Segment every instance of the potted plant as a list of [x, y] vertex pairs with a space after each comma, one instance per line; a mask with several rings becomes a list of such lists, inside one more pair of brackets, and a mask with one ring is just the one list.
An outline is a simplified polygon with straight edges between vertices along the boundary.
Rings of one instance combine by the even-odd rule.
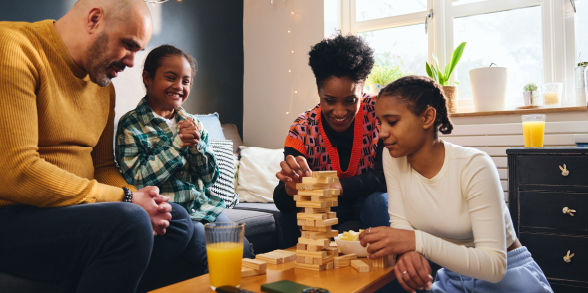
[[524, 106], [529, 106], [536, 105], [538, 102], [537, 97], [538, 99], [537, 90], [538, 88], [536, 84], [531, 82], [525, 85], [523, 94], [524, 96]]
[[367, 78], [365, 82], [366, 91], [371, 94], [376, 95], [379, 93], [380, 89], [388, 84], [404, 75], [400, 70], [399, 66], [387, 65], [383, 65], [375, 64], [370, 74]]
[[452, 86], [450, 83], [450, 78], [452, 73], [460, 59], [463, 53], [464, 47], [465, 49], [466, 42], [462, 42], [453, 51], [451, 59], [447, 66], [442, 70], [439, 66], [436, 56], [433, 56], [434, 62], [433, 64], [426, 62], [426, 72], [428, 76], [434, 80], [440, 85], [442, 86], [448, 101], [448, 109], [450, 113], [456, 113], [457, 86], [453, 84]]

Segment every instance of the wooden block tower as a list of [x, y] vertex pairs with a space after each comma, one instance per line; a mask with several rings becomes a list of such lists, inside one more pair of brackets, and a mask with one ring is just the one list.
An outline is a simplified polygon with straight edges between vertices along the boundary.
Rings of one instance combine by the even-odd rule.
[[298, 193], [293, 197], [296, 202], [296, 206], [305, 209], [297, 214], [297, 218], [298, 226], [301, 226], [301, 236], [298, 240], [296, 252], [296, 267], [300, 268], [321, 271], [334, 268], [334, 259], [338, 253], [336, 247], [329, 247], [330, 238], [338, 235], [338, 231], [330, 227], [338, 223], [336, 213], [331, 211], [331, 207], [338, 206], [338, 197], [340, 193], [338, 189], [330, 189], [331, 184], [338, 182], [337, 171], [317, 171], [312, 173], [312, 177], [305, 177], [296, 186]]

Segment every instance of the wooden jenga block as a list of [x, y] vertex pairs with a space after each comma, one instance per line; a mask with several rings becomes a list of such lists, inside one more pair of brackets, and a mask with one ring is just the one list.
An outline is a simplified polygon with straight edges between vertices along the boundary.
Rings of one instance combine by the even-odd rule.
[[313, 213], [315, 214], [307, 213], [297, 213], [297, 219], [302, 219], [321, 220], [330, 218], [330, 213]]
[[325, 258], [329, 256], [328, 251], [324, 250], [318, 251], [297, 250], [296, 253], [297, 256], [307, 256], [314, 257]]
[[328, 212], [327, 214], [327, 218], [329, 219], [337, 217], [336, 216], [336, 212]]
[[308, 207], [304, 208], [304, 213], [312, 214], [321, 213], [327, 213], [331, 212], [330, 207], [326, 208], [317, 208]]
[[340, 195], [340, 190], [336, 189], [319, 189], [315, 190], [299, 190], [296, 195], [303, 196], [336, 196]]
[[279, 264], [283, 263], [283, 258], [281, 258], [278, 256], [267, 253], [263, 253], [265, 254], [260, 254], [256, 255], [256, 259], [262, 260], [268, 262], [266, 263]]
[[329, 246], [324, 249], [327, 253], [328, 256], [336, 256], [338, 255], [338, 251], [337, 247], [331, 247]]
[[334, 237], [338, 235], [338, 231], [336, 230], [331, 230], [329, 231], [324, 232], [310, 231], [301, 231], [301, 237], [305, 238], [314, 239], [318, 239], [329, 238]]
[[338, 222], [338, 218], [330, 218], [332, 219], [319, 220], [315, 220], [315, 225], [313, 226], [320, 227], [336, 225]]
[[242, 267], [241, 272], [241, 277], [247, 277], [261, 275], [266, 273], [266, 271], [264, 270], [260, 271], [250, 268], [246, 267]]
[[328, 202], [332, 204], [333, 201], [338, 201], [337, 197], [336, 196], [332, 196], [312, 195], [309, 200], [313, 202]]
[[316, 201], [302, 201], [298, 200], [297, 202], [296, 200], [296, 207], [303, 207], [308, 208], [306, 207], [317, 208], [329, 208], [335, 206], [333, 202], [331, 201], [318, 202]]
[[303, 190], [309, 190], [326, 189], [330, 187], [332, 185], [328, 183], [297, 183], [296, 186], [296, 190], [300, 191]]
[[314, 245], [318, 246], [327, 247], [329, 244], [329, 240], [327, 239], [312, 239], [304, 238], [300, 237], [299, 239], [298, 237], [298, 243], [301, 243], [309, 245]]
[[334, 257], [332, 256], [328, 256], [330, 257], [323, 258], [317, 257], [313, 257], [313, 264], [325, 264], [329, 262], [333, 262]]
[[297, 253], [295, 262], [298, 263], [304, 263], [304, 261], [305, 257], [301, 255], [298, 255]]
[[291, 252], [282, 250], [275, 250], [270, 252], [256, 255], [256, 259], [262, 260], [273, 264], [279, 264], [293, 261], [297, 258], [295, 252]]
[[307, 245], [302, 243], [297, 243], [296, 248], [296, 250], [307, 250]]
[[369, 272], [370, 270], [370, 265], [365, 262], [361, 260], [355, 259], [350, 261], [350, 265], [359, 272]]
[[312, 184], [321, 183], [327, 184], [334, 183], [339, 181], [338, 178], [332, 177], [303, 177], [302, 179], [302, 183], [308, 183]]
[[314, 227], [316, 226], [302, 226], [301, 229], [305, 231], [311, 231], [322, 232], [326, 232], [332, 230], [330, 226]]
[[331, 177], [338, 178], [337, 173], [337, 171], [316, 171], [312, 172], [312, 177], [317, 178]]
[[315, 226], [316, 224], [315, 220], [308, 220], [301, 219], [297, 220], [297, 225], [300, 226]]
[[334, 264], [335, 268], [339, 268], [349, 266], [350, 264], [350, 260], [344, 256], [339, 256], [334, 258]]
[[242, 262], [242, 266], [256, 270], [266, 270], [267, 264], [266, 262], [261, 260], [255, 259], [243, 258]]
[[321, 251], [325, 248], [323, 246], [313, 245], [307, 245], [306, 251]]
[[344, 255], [342, 255], [346, 258], [350, 260], [357, 259], [357, 255], [353, 253]]
[[308, 264], [296, 263], [296, 268], [319, 271], [326, 270], [326, 265], [320, 265]]
[[296, 258], [296, 253], [294, 252], [283, 250], [274, 250], [279, 254], [281, 254], [284, 263], [291, 262], [295, 260]]

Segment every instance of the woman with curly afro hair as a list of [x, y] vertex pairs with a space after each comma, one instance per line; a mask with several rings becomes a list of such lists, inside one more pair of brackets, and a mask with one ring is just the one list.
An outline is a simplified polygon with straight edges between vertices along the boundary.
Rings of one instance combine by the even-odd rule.
[[299, 236], [296, 214], [298, 210], [292, 196], [296, 194], [296, 183], [301, 182], [301, 177], [310, 176], [313, 171], [336, 170], [340, 182], [329, 187], [340, 191], [338, 206], [332, 209], [337, 212], [339, 223], [337, 228], [341, 231], [378, 226], [389, 226], [388, 205], [385, 182], [381, 165], [381, 148], [378, 143], [379, 134], [375, 111], [375, 97], [366, 96], [363, 91], [364, 83], [374, 64], [373, 50], [359, 37], [351, 35], [347, 36], [338, 35], [333, 38], [323, 40], [312, 47], [309, 53], [309, 63], [315, 75], [320, 103], [299, 116], [293, 123], [286, 138], [284, 150], [285, 159], [280, 163], [281, 169], [276, 175], [280, 181], [274, 191], [274, 202], [280, 211], [279, 219], [282, 229], [280, 246], [287, 247], [295, 245]]

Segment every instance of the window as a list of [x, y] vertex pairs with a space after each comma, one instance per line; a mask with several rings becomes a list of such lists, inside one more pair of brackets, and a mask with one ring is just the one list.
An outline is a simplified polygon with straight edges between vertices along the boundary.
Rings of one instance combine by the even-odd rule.
[[459, 84], [459, 100], [466, 102], [472, 99], [469, 70], [480, 67], [488, 67], [491, 63], [509, 68], [506, 108], [514, 108], [523, 104], [522, 90], [525, 84], [533, 82], [539, 85], [548, 82], [564, 82], [563, 106], [576, 106], [574, 78], [574, 70], [577, 63], [588, 59], [588, 0], [432, 0], [324, 0], [331, 3], [330, 9], [325, 5], [325, 16], [336, 12], [340, 18], [339, 27], [342, 33], [351, 33], [361, 35], [375, 50], [376, 64], [383, 66], [397, 66], [403, 74], [425, 75], [425, 62], [436, 57], [443, 66], [450, 60], [453, 48], [463, 41], [467, 42], [463, 56], [452, 76], [453, 80]]

